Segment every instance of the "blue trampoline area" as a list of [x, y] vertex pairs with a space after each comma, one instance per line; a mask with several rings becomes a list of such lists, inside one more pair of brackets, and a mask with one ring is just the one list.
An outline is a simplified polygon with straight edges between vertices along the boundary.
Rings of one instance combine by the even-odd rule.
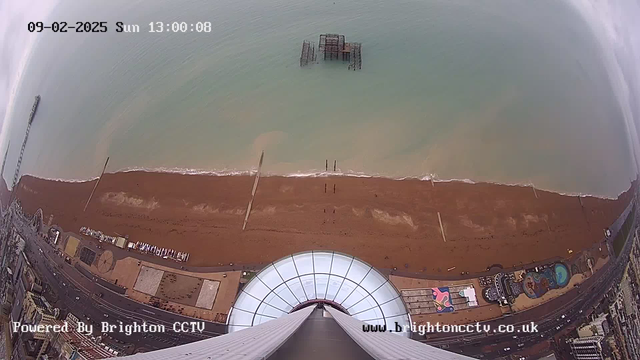
[[567, 285], [569, 281], [570, 278], [568, 269], [564, 264], [558, 263], [554, 265], [554, 268], [556, 277], [556, 281], [559, 287], [563, 287]]

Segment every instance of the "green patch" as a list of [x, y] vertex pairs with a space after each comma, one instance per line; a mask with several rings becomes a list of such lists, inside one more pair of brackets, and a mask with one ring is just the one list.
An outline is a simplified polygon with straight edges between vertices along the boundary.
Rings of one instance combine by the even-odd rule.
[[250, 271], [243, 271], [243, 274], [242, 279], [245, 279], [247, 282], [251, 280], [257, 273], [258, 272]]
[[621, 229], [616, 236], [613, 242], [613, 246], [616, 256], [619, 256], [623, 249], [626, 242], [626, 240], [629, 236], [635, 215], [636, 209], [635, 205], [634, 205], [628, 216], [623, 224]]

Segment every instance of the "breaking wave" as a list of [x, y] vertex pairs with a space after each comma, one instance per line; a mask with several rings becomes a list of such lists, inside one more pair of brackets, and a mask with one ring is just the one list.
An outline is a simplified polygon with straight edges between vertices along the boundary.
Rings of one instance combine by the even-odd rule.
[[[337, 171], [329, 171], [313, 170], [302, 172], [296, 172], [283, 174], [279, 173], [261, 172], [261, 177], [282, 177], [301, 178], [344, 177], [371, 178], [388, 179], [398, 181], [408, 180], [427, 181], [432, 181], [435, 183], [446, 183], [453, 182], [471, 184], [480, 184], [480, 183], [505, 186], [530, 187], [534, 186], [532, 183], [508, 183], [492, 181], [476, 181], [469, 179], [441, 179], [435, 174], [429, 174], [417, 176], [408, 176], [396, 177], [352, 171], [342, 171], [338, 169]], [[143, 167], [128, 167], [109, 173], [127, 173], [134, 172], [157, 173], [169, 173], [185, 175], [214, 176], [251, 176], [257, 174], [257, 168], [246, 170], [231, 169], [211, 170], [170, 167], [149, 168]], [[618, 197], [602, 196], [582, 193], [562, 192], [535, 186], [536, 190], [549, 192], [567, 196], [572, 196], [589, 197], [614, 200]], [[74, 183], [79, 183], [97, 180], [97, 177], [86, 179], [70, 179], [50, 178], [27, 174], [33, 177], [46, 180]]]
[[71, 179], [53, 178], [44, 176], [40, 176], [28, 173], [24, 173], [26, 174], [21, 175], [21, 177], [26, 176], [34, 177], [35, 178], [50, 181], [62, 182], [71, 183], [81, 183], [93, 181], [98, 179], [100, 177], [96, 177], [84, 179]]

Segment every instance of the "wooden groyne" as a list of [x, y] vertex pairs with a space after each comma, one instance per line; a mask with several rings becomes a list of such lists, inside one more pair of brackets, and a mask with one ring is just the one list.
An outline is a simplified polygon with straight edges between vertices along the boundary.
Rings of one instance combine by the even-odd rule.
[[243, 232], [245, 230], [248, 222], [252, 206], [253, 201], [254, 201], [260, 176], [264, 155], [264, 151], [262, 151], [261, 156], [259, 162], [258, 169], [254, 182], [251, 194], [251, 198], [248, 204], [247, 210], [245, 216], [245, 217], [242, 228]]
[[98, 186], [106, 170], [109, 161], [109, 157], [107, 157], [100, 176], [96, 182], [90, 194], [84, 207], [83, 212], [86, 212], [86, 210]]

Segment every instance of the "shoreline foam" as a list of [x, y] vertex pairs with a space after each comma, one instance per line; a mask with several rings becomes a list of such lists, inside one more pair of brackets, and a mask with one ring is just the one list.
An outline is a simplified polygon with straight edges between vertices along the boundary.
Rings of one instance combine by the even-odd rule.
[[[476, 181], [468, 178], [460, 179], [455, 178], [451, 179], [442, 179], [438, 178], [437, 174], [429, 174], [418, 176], [403, 176], [397, 177], [351, 171], [324, 171], [313, 169], [308, 171], [283, 174], [278, 173], [262, 172], [261, 177], [306, 178], [351, 177], [377, 179], [385, 179], [397, 181], [415, 180], [420, 181], [432, 181], [435, 183], [447, 183], [486, 184], [502, 186], [529, 187], [535, 184], [529, 183], [510, 183], [494, 181]], [[226, 177], [241, 176], [253, 176], [257, 173], [257, 168], [252, 168], [248, 170], [229, 169], [213, 170], [182, 168], [175, 167], [171, 168], [167, 167], [150, 168], [140, 167], [128, 167], [105, 173], [107, 174], [130, 173], [137, 172], [167, 174]], [[579, 196], [583, 198], [591, 197], [600, 199], [615, 200], [627, 190], [620, 191], [615, 197], [602, 195], [589, 194], [574, 192], [566, 192], [535, 186], [536, 190], [543, 191], [566, 196]], [[72, 183], [79, 183], [96, 181], [99, 177], [95, 177], [87, 179], [71, 179], [51, 178], [25, 173], [24, 175], [44, 180]]]

